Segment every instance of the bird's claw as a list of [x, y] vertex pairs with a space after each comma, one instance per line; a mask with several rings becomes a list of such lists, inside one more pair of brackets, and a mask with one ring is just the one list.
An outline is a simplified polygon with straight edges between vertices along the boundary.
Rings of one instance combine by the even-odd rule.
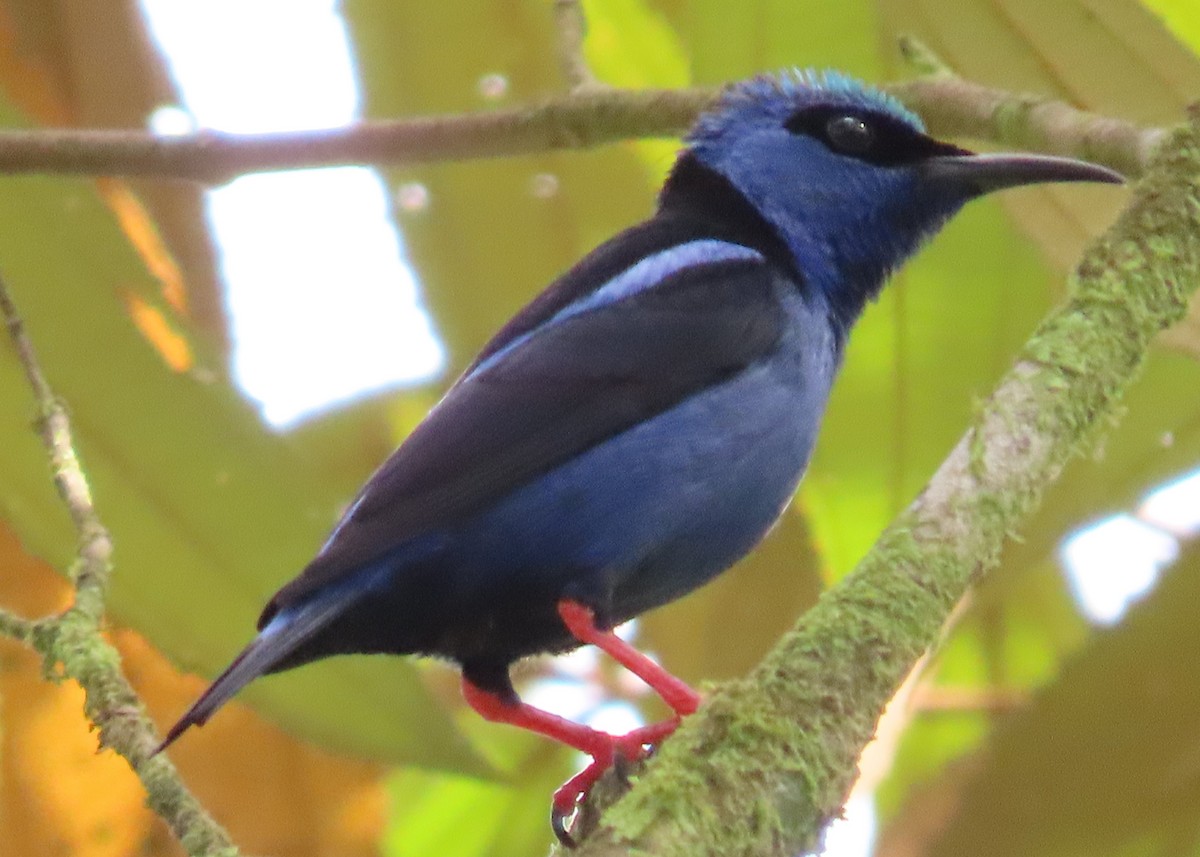
[[551, 825], [556, 837], [565, 847], [574, 848], [577, 844], [568, 829], [568, 825], [580, 804], [585, 801], [592, 788], [610, 768], [616, 767], [624, 776], [624, 763], [636, 762], [649, 756], [654, 746], [673, 732], [680, 722], [680, 718], [675, 718], [648, 725], [619, 736], [614, 736], [606, 752], [602, 751], [593, 755], [593, 760], [589, 765], [562, 785], [554, 794], [552, 802]]
[[561, 810], [556, 805], [552, 807], [551, 818], [551, 827], [556, 837], [563, 846], [571, 849], [575, 848], [577, 844], [567, 829], [566, 823], [571, 814], [573, 814], [573, 809], [569, 812]]
[[574, 815], [578, 807], [586, 798], [595, 784], [614, 763], [615, 740], [613, 746], [608, 754], [593, 757], [593, 761], [583, 770], [570, 779], [555, 791], [552, 801], [551, 825], [556, 837], [566, 848], [574, 848], [577, 844], [567, 828], [568, 823]]

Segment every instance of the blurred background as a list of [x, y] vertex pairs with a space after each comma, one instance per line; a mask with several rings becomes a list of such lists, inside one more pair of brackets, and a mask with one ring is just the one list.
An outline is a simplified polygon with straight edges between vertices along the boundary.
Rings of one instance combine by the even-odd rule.
[[[306, 563], [354, 491], [505, 319], [593, 245], [648, 214], [678, 142], [651, 139], [577, 152], [395, 169], [347, 168], [249, 176], [222, 186], [31, 177], [0, 179], [0, 261], [54, 387], [69, 403], [86, 468], [117, 547], [110, 630], [157, 723], [167, 726], [248, 638], [264, 599]], [[1184, 855], [1200, 853], [1200, 548], [1200, 311], [1160, 339], [1118, 425], [1104, 427], [1093, 452], [1071, 465], [995, 571], [958, 611], [938, 652], [921, 664], [888, 711], [862, 763], [863, 775], [828, 855]], [[90, 0], [0, 0], [0, 124], [7, 127], [68, 126], [255, 132], [340, 126], [355, 120], [519, 106], [563, 93], [550, 0]], [[811, 471], [784, 520], [754, 555], [709, 587], [624, 629], [683, 678], [700, 683], [742, 674], [825, 588], [853, 567], [888, 521], [916, 495], [1042, 315], [1064, 297], [1066, 273], [1086, 242], [1110, 221], [1125, 194], [1105, 188], [1026, 189], [972, 204], [870, 309], [854, 336]], [[568, 752], [463, 711], [454, 671], [436, 663], [351, 657], [261, 681], [170, 752], [188, 783], [249, 854], [475, 857], [545, 853], [550, 792], [581, 763]], [[896, 36], [914, 33], [964, 76], [1010, 90], [1037, 92], [1143, 124], [1171, 124], [1200, 93], [1200, 7], [1192, 0], [740, 0], [588, 0], [586, 57], [601, 82], [623, 87], [713, 85], [784, 66], [838, 67], [875, 82], [904, 78]], [[75, 686], [45, 682], [33, 654], [0, 640], [0, 855], [181, 855], [122, 760], [97, 750]], [[30, 425], [34, 406], [9, 347], [0, 345], [0, 605], [33, 616], [62, 607], [74, 537]], [[623, 729], [663, 714], [632, 681], [587, 651], [525, 667], [522, 686], [529, 700], [606, 728]]]

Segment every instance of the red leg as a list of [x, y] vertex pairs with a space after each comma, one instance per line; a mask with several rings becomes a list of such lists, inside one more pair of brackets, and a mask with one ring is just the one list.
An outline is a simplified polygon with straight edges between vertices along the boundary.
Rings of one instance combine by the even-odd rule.
[[463, 676], [462, 683], [463, 695], [468, 704], [483, 717], [489, 721], [509, 724], [532, 731], [558, 741], [596, 758], [611, 755], [613, 747], [613, 736], [529, 705], [519, 700], [507, 700], [498, 694], [482, 689]]
[[467, 703], [485, 719], [521, 727], [561, 742], [592, 757], [592, 762], [558, 789], [553, 796], [551, 819], [552, 827], [558, 839], [570, 848], [575, 844], [566, 829], [566, 822], [597, 781], [613, 763], [617, 749], [631, 759], [641, 758], [643, 742], [629, 744], [608, 734], [571, 721], [514, 699], [510, 700], [480, 688], [464, 676], [462, 680], [462, 692]]
[[556, 791], [553, 798], [551, 819], [554, 833], [570, 848], [575, 844], [566, 829], [566, 822], [594, 785], [613, 763], [617, 753], [632, 761], [643, 757], [646, 745], [657, 744], [677, 727], [681, 718], [695, 711], [701, 698], [695, 691], [611, 632], [598, 630], [591, 610], [578, 602], [563, 600], [558, 605], [558, 612], [571, 633], [582, 642], [594, 644], [647, 683], [676, 712], [676, 716], [663, 722], [648, 725], [621, 736], [613, 736], [536, 708], [520, 701], [483, 689], [463, 676], [462, 692], [469, 705], [487, 720], [518, 726], [556, 740], [591, 756], [593, 761]]
[[684, 682], [669, 673], [661, 666], [610, 631], [602, 631], [596, 627], [592, 610], [578, 602], [565, 599], [557, 604], [558, 612], [567, 628], [579, 641], [595, 645], [645, 682], [681, 717], [691, 714], [698, 708], [701, 698], [699, 694]]

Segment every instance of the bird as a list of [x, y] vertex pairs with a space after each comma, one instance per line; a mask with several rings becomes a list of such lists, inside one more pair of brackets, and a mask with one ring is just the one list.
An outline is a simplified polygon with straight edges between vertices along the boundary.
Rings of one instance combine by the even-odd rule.
[[[806, 469], [852, 327], [894, 271], [968, 201], [998, 189], [1045, 182], [1122, 182], [1120, 173], [1085, 161], [1034, 154], [978, 154], [929, 136], [920, 118], [890, 94], [840, 72], [790, 69], [733, 83], [695, 121], [661, 189], [653, 214], [592, 250], [503, 326], [416, 428], [367, 481], [310, 563], [266, 603], [255, 637], [169, 730], [158, 751], [206, 720], [250, 680], [326, 657], [354, 653], [434, 656], [459, 665], [465, 701], [485, 718], [530, 729], [591, 755], [592, 761], [553, 795], [551, 821], [556, 836], [572, 845], [567, 823], [594, 783], [618, 757], [638, 759], [699, 707], [701, 696], [612, 632], [615, 626], [698, 588], [751, 551], [784, 512]], [[595, 644], [653, 687], [674, 712], [668, 719], [616, 737], [534, 708], [518, 698], [509, 667], [528, 656]]]

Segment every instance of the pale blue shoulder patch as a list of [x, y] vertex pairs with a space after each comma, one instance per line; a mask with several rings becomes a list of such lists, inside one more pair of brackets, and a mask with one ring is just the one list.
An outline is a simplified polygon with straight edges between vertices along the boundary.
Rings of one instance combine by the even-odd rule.
[[545, 322], [515, 339], [480, 363], [467, 377], [478, 375], [495, 365], [509, 353], [543, 331], [570, 318], [629, 298], [653, 288], [672, 275], [700, 266], [731, 261], [764, 261], [762, 254], [749, 247], [715, 239], [699, 239], [671, 247], [643, 258], [585, 297], [565, 307]]
[[670, 276], [696, 266], [727, 261], [762, 261], [764, 257], [757, 251], [745, 246], [714, 239], [701, 239], [677, 245], [644, 258], [580, 301], [566, 307], [551, 319], [551, 323], [627, 298], [651, 288]]

